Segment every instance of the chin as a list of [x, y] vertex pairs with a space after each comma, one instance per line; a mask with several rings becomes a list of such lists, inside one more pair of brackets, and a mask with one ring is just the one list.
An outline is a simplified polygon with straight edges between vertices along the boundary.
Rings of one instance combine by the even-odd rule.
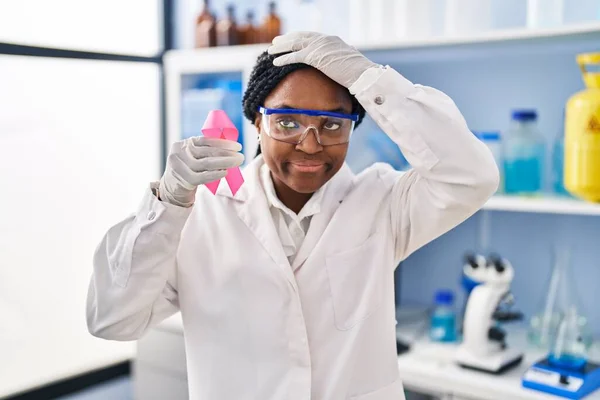
[[326, 182], [321, 180], [304, 180], [302, 181], [294, 180], [288, 183], [288, 187], [289, 187], [296, 192], [304, 194], [310, 194], [315, 192], [321, 188]]

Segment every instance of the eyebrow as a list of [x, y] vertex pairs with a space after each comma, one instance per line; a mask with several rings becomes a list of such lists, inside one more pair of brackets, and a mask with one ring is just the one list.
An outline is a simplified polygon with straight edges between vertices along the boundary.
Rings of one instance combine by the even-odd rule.
[[[331, 109], [321, 110], [323, 109], [313, 111], [325, 111], [335, 113], [347, 114], [351, 113], [351, 111], [349, 112], [345, 109], [342, 107], [336, 107], [338, 108]], [[267, 108], [278, 109], [290, 109], [294, 110], [301, 109], [296, 107], [290, 106], [286, 104], [277, 104], [277, 105]]]

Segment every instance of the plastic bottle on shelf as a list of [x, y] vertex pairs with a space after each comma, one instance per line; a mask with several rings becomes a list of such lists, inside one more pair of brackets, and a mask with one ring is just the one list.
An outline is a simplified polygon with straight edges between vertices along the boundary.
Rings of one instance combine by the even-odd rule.
[[438, 290], [435, 295], [435, 307], [431, 319], [429, 336], [432, 341], [443, 342], [452, 342], [456, 341], [457, 332], [456, 331], [456, 314], [453, 308], [454, 298], [454, 293], [449, 290]]
[[434, 5], [432, 0], [421, 0], [417, 1], [409, 0], [398, 0], [393, 2], [395, 6], [394, 12], [391, 16], [395, 19], [391, 22], [395, 28], [394, 36], [398, 39], [413, 38], [418, 38], [420, 39], [429, 37], [434, 34]]
[[450, 36], [456, 36], [471, 35], [487, 31], [491, 28], [491, 0], [447, 0], [445, 14], [445, 33]]
[[[322, 21], [321, 3], [317, 0], [285, 0], [279, 2], [279, 9], [285, 23], [286, 32], [305, 31], [329, 33], [330, 32], [324, 32]], [[297, 16], [302, 16], [301, 18]]]
[[255, 27], [254, 18], [254, 11], [249, 10], [246, 15], [246, 22], [239, 27], [238, 30], [240, 44], [254, 44], [259, 42], [259, 30]]
[[[370, 10], [368, 16], [369, 19], [368, 24], [369, 27], [367, 39], [369, 43], [378, 43], [389, 42], [394, 40], [395, 29], [394, 0], [371, 0], [369, 3]], [[403, 0], [397, 0], [401, 2]]]
[[570, 7], [565, 7], [564, 13], [565, 11], [564, 20], [565, 24], [579, 24], [600, 21], [600, 0], [569, 0], [565, 3]]
[[195, 40], [195, 47], [198, 48], [211, 47], [216, 46], [216, 19], [210, 8], [210, 4], [209, 0], [203, 0], [203, 9], [196, 19]]
[[512, 125], [504, 142], [503, 154], [504, 160], [505, 192], [508, 194], [535, 194], [541, 192], [544, 174], [545, 142], [542, 136], [537, 129], [537, 112], [534, 110], [515, 110], [512, 114]]
[[350, 0], [349, 5], [349, 26], [352, 27], [349, 32], [349, 38], [352, 44], [365, 44], [369, 42], [370, 38], [370, 26], [371, 16], [370, 18], [371, 11], [370, 2], [367, 0]]
[[239, 44], [239, 36], [237, 25], [235, 19], [235, 6], [231, 4], [227, 8], [227, 16], [223, 19], [218, 22], [216, 26], [216, 30], [217, 46], [226, 46], [235, 45]]
[[281, 20], [277, 13], [277, 9], [276, 2], [272, 1], [269, 4], [269, 11], [267, 15], [261, 28], [261, 43], [269, 43], [277, 36], [281, 34]]
[[498, 167], [500, 171], [500, 182], [498, 190], [498, 194], [502, 192], [504, 187], [503, 165], [504, 165], [502, 144], [501, 140], [501, 136], [499, 132], [495, 131], [474, 131], [475, 136], [477, 137], [489, 148], [493, 155]]
[[559, 26], [563, 24], [564, 16], [565, 4], [564, 0], [528, 0], [527, 5], [527, 24], [528, 28], [550, 28]]

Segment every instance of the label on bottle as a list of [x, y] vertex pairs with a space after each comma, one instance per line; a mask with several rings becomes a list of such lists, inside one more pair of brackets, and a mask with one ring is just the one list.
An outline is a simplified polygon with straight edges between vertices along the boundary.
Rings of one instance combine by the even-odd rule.
[[591, 133], [600, 134], [600, 109], [594, 114], [592, 114], [589, 120], [587, 125], [587, 129], [588, 133]]

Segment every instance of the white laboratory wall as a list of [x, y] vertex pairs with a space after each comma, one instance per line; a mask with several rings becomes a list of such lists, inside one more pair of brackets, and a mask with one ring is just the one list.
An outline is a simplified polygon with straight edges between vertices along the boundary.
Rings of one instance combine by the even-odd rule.
[[0, 396], [47, 383], [131, 358], [134, 353], [134, 343], [111, 342], [92, 337], [87, 331], [85, 315], [86, 294], [91, 273], [93, 253], [103, 234], [109, 227], [135, 210], [148, 183], [160, 177], [159, 68], [155, 64], [8, 56], [0, 56], [0, 222]]
[[0, 42], [86, 51], [147, 56], [154, 56], [161, 50], [162, 0], [112, 0], [92, 1], [70, 0], [0, 0]]

